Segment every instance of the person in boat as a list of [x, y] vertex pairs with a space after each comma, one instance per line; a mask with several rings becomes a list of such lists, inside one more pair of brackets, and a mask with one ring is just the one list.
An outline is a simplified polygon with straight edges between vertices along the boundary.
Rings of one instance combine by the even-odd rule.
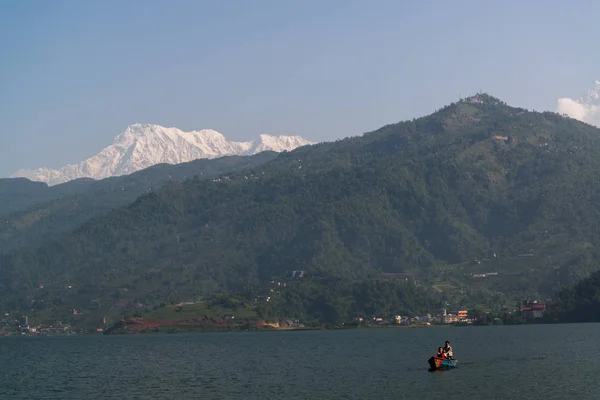
[[443, 351], [447, 357], [445, 358], [452, 359], [453, 359], [453, 351], [449, 341], [446, 341], [445, 344], [444, 348], [443, 346]]
[[438, 352], [436, 356], [438, 358], [443, 358], [441, 359], [447, 358], [446, 353], [444, 351], [443, 347], [439, 347], [438, 350]]

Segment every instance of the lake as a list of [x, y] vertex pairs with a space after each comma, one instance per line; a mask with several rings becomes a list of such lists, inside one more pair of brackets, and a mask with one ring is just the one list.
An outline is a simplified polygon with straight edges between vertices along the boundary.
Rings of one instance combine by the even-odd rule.
[[[424, 399], [428, 398], [465, 399], [598, 399], [596, 368], [590, 364], [591, 355], [595, 353], [600, 332], [600, 324], [569, 324], [483, 327], [314, 331], [246, 333], [166, 334], [125, 336], [29, 337], [0, 338], [0, 399], [264, 399]], [[446, 339], [450, 341], [459, 364], [456, 370], [428, 372], [427, 360]]]

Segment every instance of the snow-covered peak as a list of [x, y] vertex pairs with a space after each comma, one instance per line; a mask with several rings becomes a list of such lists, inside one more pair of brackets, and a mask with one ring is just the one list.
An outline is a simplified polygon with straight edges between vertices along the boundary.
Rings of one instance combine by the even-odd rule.
[[294, 149], [311, 143], [299, 136], [273, 136], [265, 134], [260, 134], [258, 139], [253, 142], [251, 150], [252, 154], [267, 150], [279, 152], [286, 151], [290, 151]]
[[590, 88], [588, 91], [587, 96], [583, 99], [581, 99], [585, 102], [590, 103], [592, 104], [600, 101], [600, 80], [596, 80], [595, 83], [594, 87]]
[[204, 138], [204, 140], [211, 140], [222, 141], [226, 140], [222, 134], [214, 130], [209, 129], [205, 129], [197, 131], [185, 132], [176, 128], [167, 128], [159, 125], [149, 124], [143, 124], [137, 123], [127, 127], [125, 131], [124, 131], [115, 138], [113, 144], [118, 145], [129, 145], [137, 140], [147, 140], [151, 138], [160, 137], [168, 138], [172, 139], [179, 136], [184, 137], [193, 141], [191, 138], [195, 137]]
[[41, 181], [53, 185], [84, 177], [98, 179], [129, 174], [160, 163], [177, 164], [203, 158], [214, 158], [230, 155], [250, 155], [269, 150], [277, 152], [293, 150], [298, 147], [315, 143], [298, 136], [274, 136], [261, 134], [257, 140], [245, 142], [228, 141], [222, 134], [214, 130], [206, 129], [187, 132], [174, 128], [168, 128], [158, 125], [136, 123], [129, 126], [114, 139], [113, 143], [94, 156], [75, 165], [67, 165], [57, 170], [42, 168], [31, 170], [19, 170], [11, 177], [23, 177], [36, 181]]

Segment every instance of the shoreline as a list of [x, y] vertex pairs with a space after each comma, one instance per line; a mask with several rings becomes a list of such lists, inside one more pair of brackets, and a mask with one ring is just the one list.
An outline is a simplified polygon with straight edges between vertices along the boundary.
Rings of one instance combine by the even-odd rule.
[[127, 328], [127, 326], [112, 326], [103, 331], [80, 330], [79, 332], [75, 331], [67, 334], [43, 334], [37, 333], [25, 334], [17, 333], [6, 335], [0, 335], [0, 337], [32, 337], [87, 336], [111, 336], [132, 335], [198, 333], [257, 332], [285, 332], [310, 331], [366, 330], [397, 329], [460, 328], [494, 326], [535, 325], [549, 325], [565, 323], [565, 322], [532, 321], [531, 322], [515, 324], [486, 324], [482, 323], [470, 324], [442, 324], [396, 325], [384, 325], [380, 326], [374, 325], [318, 326], [310, 326], [296, 327], [292, 326], [280, 327], [269, 325], [250, 326], [246, 324], [244, 325], [217, 325], [219, 326], [199, 324], [197, 325], [186, 324], [176, 325], [177, 324], [154, 325], [145, 327]]
[[223, 329], [207, 329], [200, 326], [192, 327], [188, 325], [181, 325], [182, 329], [156, 329], [134, 330], [121, 330], [113, 332], [106, 332], [102, 335], [128, 335], [151, 334], [160, 334], [164, 333], [168, 334], [189, 333], [221, 333], [234, 332], [238, 333], [249, 332], [265, 333], [270, 332], [286, 332], [309, 331], [330, 331], [353, 330], [371, 330], [394, 329], [415, 329], [438, 328], [455, 328], [459, 326], [451, 324], [439, 325], [402, 325], [380, 326], [358, 326], [336, 327], [329, 327], [325, 326], [319, 327], [295, 327], [277, 328], [273, 327], [265, 328], [241, 329], [233, 326], [229, 327], [223, 327]]

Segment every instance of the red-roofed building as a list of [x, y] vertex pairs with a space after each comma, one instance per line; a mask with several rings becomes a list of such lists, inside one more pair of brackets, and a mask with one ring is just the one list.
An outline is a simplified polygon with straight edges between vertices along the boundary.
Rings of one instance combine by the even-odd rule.
[[528, 318], [542, 318], [545, 310], [545, 303], [536, 301], [526, 301], [521, 309], [521, 316]]

